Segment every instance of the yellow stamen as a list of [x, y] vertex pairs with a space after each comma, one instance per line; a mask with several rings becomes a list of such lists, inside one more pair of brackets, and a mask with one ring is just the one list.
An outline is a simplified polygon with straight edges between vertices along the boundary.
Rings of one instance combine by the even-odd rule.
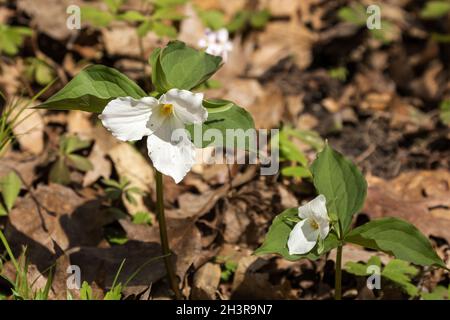
[[312, 219], [310, 219], [310, 225], [313, 229], [317, 230], [319, 227], [318, 223], [316, 221]]
[[165, 116], [170, 116], [173, 112], [173, 105], [171, 104], [163, 104], [161, 107], [161, 108], [160, 112]]

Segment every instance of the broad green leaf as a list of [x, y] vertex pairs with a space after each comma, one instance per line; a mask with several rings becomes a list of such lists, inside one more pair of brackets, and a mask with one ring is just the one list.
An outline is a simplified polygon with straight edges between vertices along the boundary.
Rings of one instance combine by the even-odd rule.
[[364, 247], [385, 252], [394, 256], [399, 259], [404, 260], [419, 265], [427, 266], [432, 265], [446, 268], [446, 266], [433, 249], [428, 239], [413, 225], [405, 221], [395, 218], [384, 218], [382, 219], [374, 220], [352, 230], [345, 238], [346, 242], [357, 244]]
[[52, 166], [49, 175], [49, 180], [52, 182], [61, 184], [66, 185], [70, 183], [71, 181], [70, 176], [70, 172], [64, 161], [64, 157], [60, 157]]
[[330, 214], [336, 214], [338, 217], [345, 235], [351, 224], [352, 216], [362, 208], [365, 200], [367, 188], [367, 184], [364, 177], [356, 166], [328, 145], [326, 145], [322, 152], [319, 153], [316, 159], [311, 166], [314, 184], [319, 194], [323, 194], [326, 198], [327, 202], [327, 207]]
[[293, 229], [296, 223], [291, 220], [298, 218], [298, 207], [286, 210], [277, 216], [276, 216], [271, 225], [267, 234], [264, 243], [253, 253], [257, 255], [268, 254], [277, 254], [288, 260], [293, 261], [305, 258], [315, 260], [327, 252], [338, 246], [338, 241], [334, 233], [330, 233], [324, 242], [324, 248], [321, 254], [318, 254], [317, 249], [317, 245], [310, 253], [303, 255], [290, 255], [288, 250], [287, 243], [291, 230]]
[[122, 97], [129, 96], [138, 99], [147, 95], [138, 85], [117, 70], [101, 65], [94, 65], [86, 68], [70, 81], [67, 85], [41, 105], [36, 108], [41, 108], [57, 110], [78, 110], [101, 113], [108, 102], [118, 97]]
[[159, 93], [163, 93], [172, 88], [184, 89], [189, 90], [201, 84], [205, 81], [217, 71], [221, 65], [222, 59], [219, 57], [210, 55], [203, 51], [199, 51], [189, 47], [185, 43], [178, 41], [172, 41], [163, 49], [154, 50], [150, 58], [150, 62], [152, 66], [152, 81], [156, 89]]
[[429, 19], [439, 18], [444, 16], [448, 13], [450, 12], [450, 2], [446, 1], [428, 1], [425, 5], [420, 14], [422, 18]]
[[300, 151], [298, 147], [293, 142], [289, 140], [288, 134], [283, 130], [279, 133], [279, 140], [281, 156], [287, 160], [292, 161], [298, 162], [300, 164], [304, 167], [308, 167], [308, 161], [304, 153]]
[[235, 32], [241, 30], [245, 28], [250, 18], [251, 14], [251, 12], [247, 10], [242, 10], [244, 11], [239, 11], [232, 19], [228, 24], [226, 27], [229, 31], [230, 32]]
[[392, 259], [383, 269], [381, 275], [399, 286], [404, 289], [407, 294], [411, 296], [416, 296], [419, 290], [412, 282], [412, 278], [418, 274], [418, 269], [407, 262], [402, 260]]
[[19, 194], [22, 184], [21, 180], [17, 174], [13, 170], [5, 176], [0, 179], [0, 188], [4, 203], [8, 212], [11, 210]]
[[[249, 150], [253, 149], [249, 137], [255, 134], [254, 127], [254, 122], [251, 116], [246, 110], [227, 100], [213, 100], [204, 100], [203, 105], [208, 111], [208, 118], [202, 125], [190, 125], [186, 127], [191, 134], [191, 138], [198, 148], [203, 148], [210, 145], [217, 146], [225, 146], [229, 147], [236, 146], [245, 146], [244, 149]], [[209, 140], [205, 135], [209, 129], [215, 129], [221, 139], [217, 140], [211, 136]], [[200, 138], [195, 137], [196, 129], [203, 134]], [[227, 128], [229, 133], [234, 133], [227, 136]], [[236, 129], [238, 131], [232, 131]], [[210, 133], [214, 131], [209, 131]]]

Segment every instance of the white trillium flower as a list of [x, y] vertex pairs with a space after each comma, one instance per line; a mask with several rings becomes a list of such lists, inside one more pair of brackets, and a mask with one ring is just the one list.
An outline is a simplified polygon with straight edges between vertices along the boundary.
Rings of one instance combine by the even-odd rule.
[[157, 170], [164, 174], [172, 177], [178, 184], [190, 170], [195, 161], [196, 148], [189, 138], [188, 132], [185, 128], [185, 124], [201, 124], [208, 118], [208, 111], [202, 106], [203, 93], [193, 93], [187, 90], [171, 89], [158, 99], [151, 97], [145, 97], [137, 100], [131, 97], [120, 97], [109, 102], [99, 117], [106, 128], [118, 139], [124, 141], [137, 141], [148, 135], [147, 142], [148, 154]]
[[329, 219], [326, 206], [326, 199], [324, 195], [320, 195], [298, 209], [298, 214], [301, 219], [294, 227], [291, 232], [287, 243], [289, 251], [289, 254], [304, 254], [312, 250], [320, 237], [320, 239], [325, 239], [329, 232], [330, 228], [329, 223]]
[[224, 62], [227, 62], [229, 52], [231, 52], [233, 48], [232, 42], [229, 39], [229, 34], [227, 29], [223, 28], [217, 31], [213, 31], [209, 29], [206, 29], [205, 34], [205, 38], [200, 39], [198, 43], [199, 47], [207, 49], [205, 51], [209, 54], [217, 56], [221, 56]]

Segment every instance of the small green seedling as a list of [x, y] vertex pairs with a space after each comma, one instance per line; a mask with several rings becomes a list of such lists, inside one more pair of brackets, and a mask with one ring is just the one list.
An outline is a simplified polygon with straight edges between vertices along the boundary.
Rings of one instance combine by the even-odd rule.
[[51, 66], [44, 61], [38, 58], [34, 57], [30, 57], [26, 59], [26, 64], [25, 73], [28, 78], [31, 82], [35, 82], [43, 86], [47, 85], [52, 82], [55, 77], [55, 72]]
[[419, 295], [419, 290], [413, 282], [414, 277], [420, 272], [416, 267], [405, 261], [397, 259], [391, 259], [382, 269], [380, 257], [374, 256], [369, 259], [367, 263], [363, 263], [347, 262], [344, 268], [349, 273], [359, 276], [369, 276], [373, 274], [370, 270], [370, 266], [376, 266], [380, 271], [380, 276], [390, 282], [395, 286], [400, 288], [407, 294], [412, 297]]
[[13, 298], [17, 300], [47, 300], [53, 280], [53, 265], [43, 272], [47, 274], [47, 279], [44, 287], [36, 289], [34, 288], [37, 278], [30, 282], [28, 278], [29, 272], [29, 264], [26, 255], [26, 247], [24, 247], [20, 256], [18, 259], [14, 256], [10, 247], [2, 231], [0, 231], [0, 241], [5, 248], [10, 260], [14, 266], [15, 272], [15, 279], [14, 281], [3, 275], [0, 276], [10, 284]]
[[13, 56], [17, 54], [25, 39], [27, 37], [31, 36], [33, 33], [31, 29], [24, 27], [12, 26], [0, 23], [0, 54], [4, 53], [8, 55]]
[[142, 195], [143, 191], [137, 187], [131, 186], [131, 182], [124, 176], [120, 176], [119, 181], [112, 179], [103, 179], [102, 181], [107, 187], [105, 191], [107, 197], [114, 202], [121, 199], [126, 199], [129, 203], [133, 204], [137, 203], [134, 195]]
[[184, 16], [179, 10], [179, 6], [185, 3], [188, 0], [159, 0], [153, 1], [153, 6], [150, 14], [133, 10], [121, 11], [121, 8], [126, 0], [104, 0], [109, 10], [105, 11], [91, 6], [85, 6], [81, 8], [81, 14], [83, 21], [89, 22], [93, 26], [99, 28], [108, 27], [113, 21], [125, 21], [133, 24], [137, 24], [137, 33], [139, 37], [144, 37], [148, 32], [153, 31], [160, 37], [166, 36], [172, 38], [177, 37], [177, 30], [170, 22], [182, 20]]
[[[341, 8], [338, 12], [338, 17], [341, 21], [349, 23], [362, 28], [367, 26], [367, 21], [370, 15], [367, 12], [365, 6], [359, 3], [353, 3], [349, 6], [346, 6]], [[387, 44], [392, 41], [392, 35], [398, 33], [398, 27], [394, 23], [389, 21], [385, 19], [381, 19], [381, 23], [380, 28], [369, 29], [371, 36], [375, 39]]]
[[221, 268], [221, 281], [224, 282], [229, 282], [232, 278], [237, 269], [238, 265], [238, 263], [226, 257], [217, 256], [215, 260], [216, 263], [220, 264]]
[[0, 192], [1, 196], [0, 203], [0, 216], [4, 216], [8, 214], [12, 209], [17, 198], [20, 192], [22, 186], [22, 182], [18, 175], [13, 171], [11, 171], [6, 175], [0, 178]]
[[85, 157], [75, 153], [87, 148], [90, 146], [91, 142], [82, 140], [76, 136], [63, 136], [60, 140], [59, 151], [58, 149], [57, 159], [52, 166], [50, 171], [49, 178], [51, 182], [63, 184], [68, 184], [71, 182], [69, 166], [83, 172], [90, 171], [93, 167], [92, 163]]
[[388, 217], [370, 221], [356, 228], [352, 228], [352, 217], [361, 210], [365, 201], [367, 190], [367, 184], [364, 177], [355, 165], [333, 149], [327, 144], [317, 157], [311, 166], [313, 182], [319, 196], [308, 203], [298, 208], [287, 209], [274, 219], [263, 244], [256, 250], [255, 254], [278, 254], [288, 260], [293, 261], [306, 258], [314, 260], [324, 255], [332, 249], [337, 249], [335, 280], [335, 299], [341, 299], [341, 271], [342, 251], [345, 244], [349, 243], [379, 251], [392, 255], [398, 259], [422, 266], [434, 266], [449, 270], [446, 265], [435, 252], [430, 242], [415, 226], [401, 219]]
[[293, 129], [289, 127], [283, 127], [281, 131], [279, 132], [278, 137], [274, 137], [273, 139], [279, 139], [280, 159], [289, 162], [289, 166], [284, 167], [281, 171], [282, 175], [289, 177], [293, 177], [301, 179], [304, 178], [311, 178], [312, 176], [311, 172], [310, 172], [308, 160], [306, 156], [297, 146], [292, 140], [296, 139], [310, 146], [317, 151], [323, 148], [324, 142], [322, 138], [314, 131]]

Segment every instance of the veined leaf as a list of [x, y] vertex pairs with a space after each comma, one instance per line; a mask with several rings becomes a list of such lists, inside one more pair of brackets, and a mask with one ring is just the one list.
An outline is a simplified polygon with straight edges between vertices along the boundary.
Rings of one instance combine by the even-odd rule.
[[122, 97], [129, 96], [138, 99], [146, 96], [146, 93], [135, 83], [123, 74], [116, 70], [102, 65], [94, 65], [86, 68], [70, 81], [67, 85], [41, 105], [36, 107], [41, 108], [57, 110], [78, 110], [101, 113], [108, 102], [118, 97]]
[[365, 200], [367, 189], [367, 184], [364, 177], [357, 167], [343, 156], [328, 145], [326, 145], [322, 152], [320, 152], [311, 167], [314, 184], [319, 194], [326, 196], [328, 212], [337, 215], [341, 224], [344, 235], [351, 226], [352, 216], [362, 208]]
[[20, 192], [22, 184], [21, 180], [17, 174], [13, 170], [5, 176], [1, 178], [0, 183], [0, 190], [8, 213], [12, 208]]
[[428, 239], [413, 225], [405, 221], [395, 218], [384, 218], [369, 222], [352, 230], [345, 238], [346, 242], [357, 244], [361, 246], [385, 252], [394, 256], [399, 259], [404, 260], [419, 265], [427, 266], [432, 265], [446, 268], [446, 266], [433, 249]]

